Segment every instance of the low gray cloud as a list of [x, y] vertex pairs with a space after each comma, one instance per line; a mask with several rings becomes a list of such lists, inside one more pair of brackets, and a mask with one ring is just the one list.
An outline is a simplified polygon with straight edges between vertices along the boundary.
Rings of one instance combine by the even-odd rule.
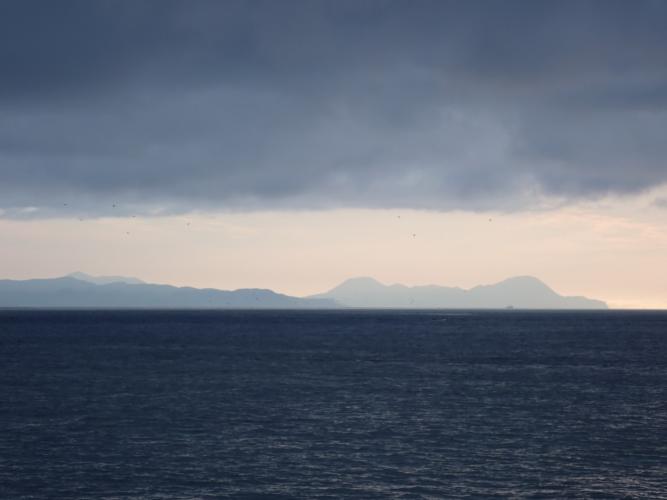
[[667, 209], [667, 197], [659, 197], [654, 200], [652, 204], [658, 208]]
[[571, 200], [639, 191], [667, 182], [667, 4], [663, 2], [569, 1], [319, 1], [117, 1], [113, 2], [9, 0], [0, 4], [0, 205], [6, 215], [47, 215], [66, 211], [95, 216], [112, 212], [161, 210], [368, 207], [405, 207], [439, 209], [530, 209], [545, 195]]

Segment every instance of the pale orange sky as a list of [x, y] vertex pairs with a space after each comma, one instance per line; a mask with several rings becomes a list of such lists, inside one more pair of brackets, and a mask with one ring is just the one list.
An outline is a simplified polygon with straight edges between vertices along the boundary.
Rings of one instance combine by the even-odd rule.
[[538, 212], [506, 213], [435, 212], [407, 210], [352, 210], [233, 213], [195, 213], [184, 216], [131, 218], [16, 220], [0, 219], [0, 277], [16, 279], [59, 276], [78, 270], [97, 275], [117, 274], [135, 276], [150, 282], [228, 289], [260, 287], [298, 296], [324, 291], [353, 276], [371, 276], [385, 283], [434, 284], [466, 287], [495, 282], [514, 275], [534, 275], [562, 294], [586, 296], [606, 300], [611, 307], [667, 308], [667, 210], [653, 203], [663, 195], [656, 191], [645, 196], [610, 199]]

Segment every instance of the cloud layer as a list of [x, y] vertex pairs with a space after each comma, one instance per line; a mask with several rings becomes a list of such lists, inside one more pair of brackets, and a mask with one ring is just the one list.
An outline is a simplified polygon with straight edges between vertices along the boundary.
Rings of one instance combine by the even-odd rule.
[[0, 4], [0, 207], [6, 215], [41, 214], [76, 211], [99, 216], [117, 209], [154, 210], [368, 207], [401, 207], [447, 209], [521, 209], [535, 207], [545, 196], [567, 200], [590, 198], [609, 193], [633, 193], [667, 182], [667, 3], [659, 1], [508, 1], [504, 2], [390, 1], [120, 1], [114, 2], [9, 0]]

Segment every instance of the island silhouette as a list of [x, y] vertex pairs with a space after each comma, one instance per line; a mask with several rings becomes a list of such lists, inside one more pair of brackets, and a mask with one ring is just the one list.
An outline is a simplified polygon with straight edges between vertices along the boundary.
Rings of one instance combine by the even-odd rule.
[[18, 280], [0, 280], [0, 307], [9, 308], [31, 307], [52, 308], [185, 308], [212, 309], [225, 308], [258, 309], [316, 309], [349, 308], [448, 309], [607, 309], [606, 302], [579, 296], [561, 296], [539, 279], [529, 276], [513, 277], [491, 285], [482, 285], [467, 289], [434, 285], [409, 287], [401, 284], [385, 285], [372, 278], [366, 277], [349, 279], [329, 291], [307, 297], [295, 297], [264, 289], [221, 290], [208, 288], [179, 287], [168, 285], [146, 283], [136, 278], [117, 276], [93, 276], [79, 272], [57, 278]]
[[489, 285], [480, 285], [469, 289], [432, 285], [410, 287], [402, 284], [385, 285], [370, 277], [353, 278], [324, 293], [314, 295], [309, 298], [332, 299], [341, 304], [351, 307], [378, 308], [443, 308], [536, 309], [607, 309], [607, 304], [602, 301], [579, 296], [562, 296], [538, 279], [531, 276], [517, 276]]

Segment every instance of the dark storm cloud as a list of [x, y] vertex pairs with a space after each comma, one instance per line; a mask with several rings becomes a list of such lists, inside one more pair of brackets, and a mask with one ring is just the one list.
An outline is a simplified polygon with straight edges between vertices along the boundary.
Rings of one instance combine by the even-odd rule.
[[285, 207], [410, 207], [443, 209], [530, 208], [544, 195], [574, 199], [637, 191], [667, 182], [667, 2], [420, 1], [96, 1], [20, 1], [0, 2], [0, 206], [6, 213], [48, 213], [64, 209], [106, 213], [113, 202], [136, 209], [177, 211], [195, 208], [247, 209]]

